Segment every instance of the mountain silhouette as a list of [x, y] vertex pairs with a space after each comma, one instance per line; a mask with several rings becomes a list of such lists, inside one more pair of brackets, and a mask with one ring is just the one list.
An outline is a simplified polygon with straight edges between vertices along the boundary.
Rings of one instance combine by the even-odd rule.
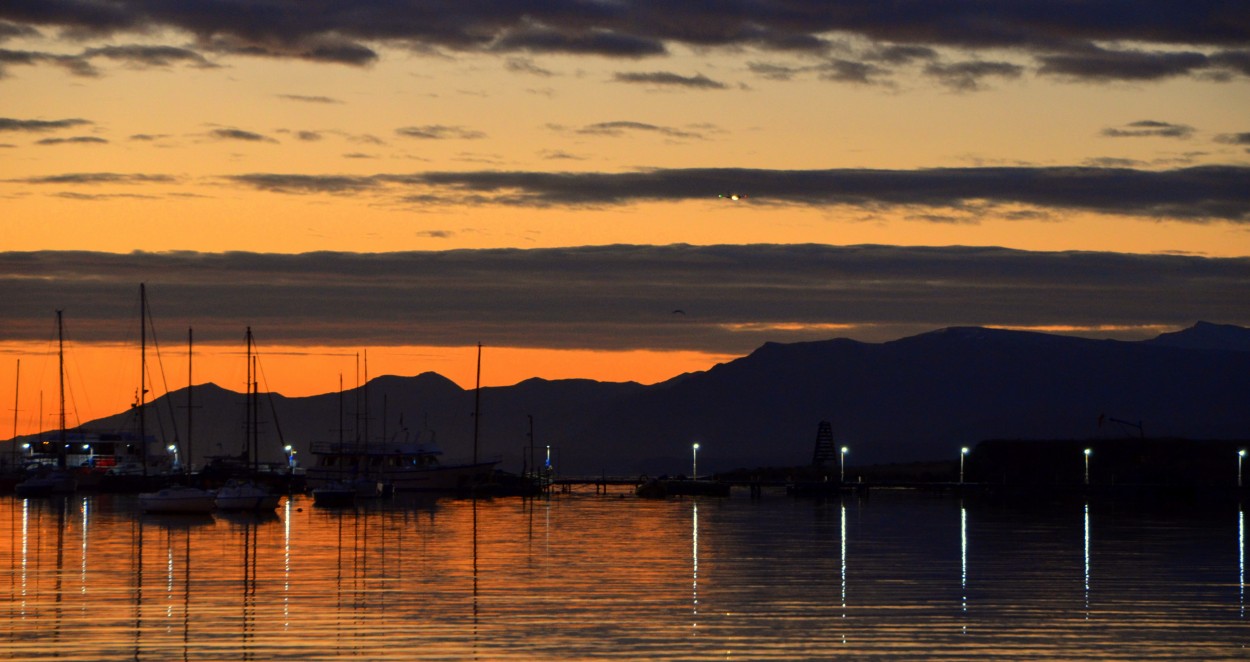
[[[477, 453], [502, 458], [502, 468], [518, 472], [529, 457], [531, 419], [536, 462], [542, 462], [549, 445], [557, 470], [566, 475], [687, 473], [691, 467], [692, 443], [699, 443], [699, 474], [736, 468], [803, 465], [810, 461], [819, 421], [832, 421], [836, 446], [848, 446], [848, 465], [955, 459], [959, 448], [987, 439], [1067, 439], [1136, 437], [1140, 431], [1115, 423], [1129, 420], [1147, 436], [1204, 439], [1244, 438], [1250, 429], [1250, 329], [1201, 322], [1192, 327], [1145, 341], [1098, 340], [1042, 333], [971, 327], [948, 328], [880, 344], [843, 339], [787, 344], [767, 343], [745, 357], [653, 385], [533, 379], [511, 386], [482, 388]], [[309, 445], [319, 441], [416, 437], [436, 441], [450, 458], [473, 455], [475, 393], [429, 371], [413, 377], [384, 376], [350, 391], [297, 398], [260, 394], [262, 461], [281, 462], [283, 444], [292, 444], [303, 464], [310, 464]], [[237, 454], [243, 449], [245, 396], [208, 384], [194, 387], [194, 461], [211, 454]], [[185, 444], [186, 388], [151, 402], [148, 429], [170, 442], [174, 427]], [[86, 424], [91, 429], [114, 430], [130, 425], [133, 411]]]

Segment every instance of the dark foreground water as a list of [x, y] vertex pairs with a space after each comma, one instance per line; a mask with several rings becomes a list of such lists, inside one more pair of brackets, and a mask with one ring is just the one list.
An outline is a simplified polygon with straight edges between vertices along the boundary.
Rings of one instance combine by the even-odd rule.
[[782, 497], [648, 501], [621, 494], [482, 501], [397, 499], [354, 510], [325, 510], [298, 496], [270, 516], [156, 517], [140, 514], [132, 497], [85, 496], [32, 500], [0, 497], [0, 590], [7, 592], [7, 606], [0, 608], [0, 658], [86, 660], [463, 659], [968, 659], [1245, 659], [1250, 656], [1245, 604], [1245, 514], [1235, 502], [1185, 508], [1077, 501], [1031, 505], [876, 491], [871, 496], [819, 503]]

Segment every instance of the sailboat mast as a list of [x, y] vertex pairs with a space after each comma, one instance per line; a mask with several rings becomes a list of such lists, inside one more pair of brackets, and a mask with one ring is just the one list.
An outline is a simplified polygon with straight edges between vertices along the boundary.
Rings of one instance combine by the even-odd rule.
[[187, 446], [185, 472], [189, 474], [191, 471], [191, 465], [193, 456], [192, 435], [193, 389], [192, 367], [193, 347], [193, 330], [189, 326], [188, 333], [188, 378], [187, 401]]
[[145, 405], [146, 399], [146, 328], [147, 323], [146, 308], [146, 296], [145, 283], [140, 283], [140, 315], [141, 337], [141, 363], [139, 393], [139, 443], [141, 447], [141, 453], [143, 468], [143, 476], [147, 476], [148, 465], [146, 431]]
[[477, 348], [477, 363], [475, 393], [474, 432], [474, 437], [473, 460], [475, 466], [478, 462], [478, 445], [480, 421], [480, 389], [481, 357], [482, 345], [479, 341]]
[[254, 427], [253, 384], [252, 337], [250, 325], [246, 329], [245, 341], [246, 345], [246, 364], [245, 437], [245, 459], [250, 465], [252, 454], [252, 434]]
[[63, 331], [62, 310], [57, 310], [58, 349], [59, 383], [59, 433], [58, 456], [58, 467], [62, 469], [67, 468], [66, 445], [67, 441], [64, 388], [64, 377], [65, 373], [63, 345]]
[[251, 444], [252, 452], [252, 467], [254, 473], [259, 471], [259, 404], [257, 357], [253, 356], [251, 361], [252, 367], [252, 377], [253, 381], [252, 386], [251, 406], [252, 412], [252, 428], [251, 432], [252, 440]]
[[19, 411], [20, 381], [20, 357], [16, 362], [15, 395], [14, 415], [12, 441], [11, 447], [12, 467], [16, 468], [18, 464], [17, 437], [17, 430]]

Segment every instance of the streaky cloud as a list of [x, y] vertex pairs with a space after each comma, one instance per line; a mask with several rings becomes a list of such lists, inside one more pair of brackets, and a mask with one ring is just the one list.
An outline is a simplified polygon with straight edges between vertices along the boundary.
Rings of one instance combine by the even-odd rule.
[[621, 120], [590, 124], [578, 129], [577, 133], [587, 135], [610, 136], [620, 136], [628, 132], [638, 132], [655, 133], [674, 138], [703, 138], [702, 134], [677, 128], [660, 126], [649, 123]]
[[73, 137], [51, 137], [38, 140], [35, 144], [49, 146], [53, 145], [74, 144], [106, 144], [110, 141], [106, 139], [94, 136], [75, 136]]
[[[1115, 167], [1072, 166], [1068, 167], [981, 167], [908, 170], [847, 169], [819, 170], [771, 170], [732, 168], [654, 169], [621, 173], [505, 171], [447, 171], [362, 175], [323, 175], [260, 173], [225, 176], [227, 181], [271, 192], [356, 194], [364, 192], [393, 193], [399, 188], [404, 203], [438, 205], [454, 204], [552, 207], [620, 205], [638, 202], [712, 200], [725, 191], [746, 192], [749, 204], [776, 204], [820, 207], [840, 205], [866, 207], [954, 207], [1021, 204], [1052, 210], [1072, 210], [1193, 222], [1221, 221], [1250, 223], [1250, 166], [1197, 166], [1163, 171]], [[594, 130], [610, 134], [623, 129], [653, 131], [659, 128], [635, 123], [608, 123]]]
[[210, 131], [208, 135], [214, 139], [231, 141], [254, 142], [277, 143], [278, 141], [265, 135], [245, 130], [234, 128], [218, 128]]
[[994, 77], [1006, 79], [1020, 78], [1024, 71], [1024, 66], [1005, 62], [967, 61], [954, 63], [944, 63], [932, 62], [924, 68], [924, 73], [936, 79], [948, 88], [959, 91], [975, 91], [981, 89], [985, 78]]
[[[80, 251], [0, 252], [0, 286], [9, 294], [0, 310], [0, 340], [46, 339], [54, 309], [68, 310], [76, 342], [126, 341], [136, 283], [145, 281], [156, 317], [175, 329], [193, 325], [202, 342], [235, 342], [243, 325], [258, 326], [269, 343], [299, 345], [466, 345], [478, 341], [501, 346], [598, 349], [689, 349], [722, 353], [744, 353], [764, 342], [822, 339], [841, 327], [863, 339], [883, 340], [937, 327], [970, 325], [1018, 327], [1182, 327], [1202, 319], [1250, 325], [1250, 259], [1092, 252], [1035, 252], [992, 247], [949, 247], [789, 245], [652, 246], [616, 245], [539, 249], [488, 249], [360, 254], [336, 252], [286, 254], [169, 252], [118, 254]], [[677, 320], [670, 312], [678, 306], [688, 313]]]
[[693, 76], [684, 76], [670, 72], [617, 72], [612, 79], [617, 82], [639, 84], [655, 85], [670, 87], [681, 87], [697, 89], [727, 89], [727, 85], [709, 78], [702, 74], [697, 74]]
[[489, 194], [500, 205], [595, 205], [650, 201], [676, 201], [713, 198], [723, 191], [746, 191], [753, 202], [819, 206], [834, 205], [898, 205], [955, 206], [970, 202], [1015, 203], [1057, 208], [1194, 221], [1214, 219], [1250, 223], [1250, 166], [1200, 166], [1166, 171], [1080, 167], [1027, 167], [941, 168], [912, 170], [837, 169], [833, 170], [769, 170], [726, 168], [650, 170], [624, 173], [561, 173], [486, 171], [474, 172], [427, 172], [406, 177], [403, 181]]
[[45, 132], [93, 124], [86, 119], [76, 118], [53, 120], [20, 119], [0, 117], [0, 131], [31, 132]]
[[487, 135], [483, 132], [460, 126], [433, 125], [426, 125], [422, 126], [412, 126], [396, 129], [397, 134], [405, 137], [429, 140], [459, 139], [468, 140], [483, 139]]
[[1129, 124], [1123, 127], [1110, 127], [1102, 130], [1101, 135], [1108, 137], [1161, 137], [1187, 139], [1192, 136], [1195, 130], [1192, 126], [1152, 120], [1141, 120]]
[[81, 185], [119, 184], [172, 183], [178, 181], [174, 176], [163, 174], [122, 173], [97, 172], [95, 173], [73, 173], [9, 180], [30, 184]]
[[278, 98], [294, 101], [319, 104], [339, 104], [343, 103], [342, 101], [328, 96], [312, 95], [284, 94], [278, 94]]
[[1041, 63], [1040, 74], [1087, 81], [1154, 81], [1188, 75], [1211, 68], [1213, 63], [1206, 54], [1199, 52], [1187, 52], [1124, 50], [1111, 50], [1099, 48], [1088, 48], [1076, 52], [1048, 54], [1037, 57]]
[[134, 65], [158, 67], [165, 67], [177, 62], [185, 62], [201, 68], [214, 68], [218, 66], [192, 50], [181, 47], [136, 45], [117, 45], [86, 49], [80, 56], [86, 59], [101, 57]]
[[1221, 134], [1216, 136], [1215, 140], [1220, 143], [1238, 145], [1250, 145], [1250, 132], [1239, 132], [1241, 133], [1225, 134]]
[[265, 191], [285, 193], [352, 193], [378, 188], [379, 180], [366, 176], [277, 174], [255, 173], [229, 176], [224, 178], [229, 181]]

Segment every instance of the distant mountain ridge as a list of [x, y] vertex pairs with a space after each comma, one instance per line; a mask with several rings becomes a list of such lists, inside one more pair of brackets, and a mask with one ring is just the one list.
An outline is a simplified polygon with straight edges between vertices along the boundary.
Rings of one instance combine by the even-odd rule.
[[[503, 467], [518, 472], [529, 457], [531, 419], [536, 461], [541, 462], [550, 444], [557, 469], [569, 475], [687, 473], [693, 443], [700, 442], [699, 473], [742, 467], [799, 465], [810, 462], [818, 422], [831, 420], [837, 445], [849, 446], [848, 464], [862, 464], [955, 458], [959, 447], [987, 439], [1122, 438], [1124, 429], [1098, 426], [1101, 418], [1140, 421], [1148, 437], [1250, 438], [1250, 329], [1202, 322], [1146, 341], [1117, 341], [979, 327], [951, 327], [879, 344], [842, 339], [787, 344], [766, 343], [747, 356], [653, 385], [572, 380], [530, 379], [511, 386], [482, 388], [479, 455], [503, 457]], [[366, 389], [297, 398], [262, 394], [262, 446], [270, 460], [279, 460], [282, 443], [292, 444], [306, 464], [311, 442], [422, 435], [438, 442], [450, 457], [467, 457], [473, 453], [474, 393], [433, 372], [410, 377], [385, 376], [370, 381]], [[194, 454], [198, 463], [205, 454], [237, 453], [242, 449], [244, 396], [209, 384], [195, 387]], [[183, 412], [187, 395], [184, 388], [150, 404]], [[129, 412], [87, 424], [96, 429], [125, 427]], [[149, 414], [169, 438], [179, 416]]]
[[1193, 326], [1176, 332], [1164, 333], [1154, 339], [1143, 342], [1157, 345], [1198, 349], [1250, 351], [1250, 329], [1228, 324], [1217, 324], [1200, 321]]

